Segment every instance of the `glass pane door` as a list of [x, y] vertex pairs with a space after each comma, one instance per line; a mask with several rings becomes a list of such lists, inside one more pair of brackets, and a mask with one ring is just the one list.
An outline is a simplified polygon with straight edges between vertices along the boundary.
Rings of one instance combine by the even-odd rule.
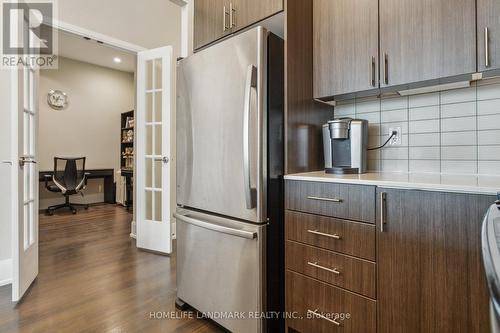
[[145, 207], [145, 220], [162, 222], [162, 181], [163, 167], [162, 134], [162, 96], [163, 92], [162, 87], [162, 58], [146, 60], [146, 91], [145, 89], [146, 96], [145, 100], [146, 104], [145, 133], [145, 186], [144, 191]]
[[172, 247], [170, 208], [170, 165], [169, 161], [170, 147], [170, 132], [172, 103], [172, 69], [174, 65], [171, 46], [139, 52], [137, 64], [137, 109], [136, 116], [137, 126], [136, 147], [137, 169], [136, 173], [137, 207], [137, 247], [163, 253], [171, 253]]
[[27, 250], [30, 246], [34, 244], [37, 231], [37, 212], [36, 191], [35, 187], [37, 175], [36, 174], [36, 153], [35, 149], [36, 105], [38, 102], [35, 98], [35, 83], [36, 73], [34, 69], [30, 67], [24, 67], [23, 72], [24, 80], [24, 100], [23, 115], [22, 119], [23, 123], [23, 145], [21, 161], [20, 161], [23, 174], [23, 216], [24, 232], [23, 241], [24, 249]]

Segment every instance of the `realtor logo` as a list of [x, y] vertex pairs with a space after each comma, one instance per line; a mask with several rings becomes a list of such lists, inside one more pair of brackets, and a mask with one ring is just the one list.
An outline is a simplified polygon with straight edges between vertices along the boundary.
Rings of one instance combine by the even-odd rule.
[[29, 66], [36, 66], [42, 68], [56, 68], [56, 60], [54, 44], [54, 4], [51, 0], [29, 2], [15, 1], [16, 2], [2, 0], [2, 52], [1, 67], [9, 67], [22, 65]]

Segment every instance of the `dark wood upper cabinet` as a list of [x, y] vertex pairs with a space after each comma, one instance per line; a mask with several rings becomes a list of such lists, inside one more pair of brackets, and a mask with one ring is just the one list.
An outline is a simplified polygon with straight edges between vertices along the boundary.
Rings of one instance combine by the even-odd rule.
[[483, 71], [500, 68], [500, 1], [496, 0], [477, 0], [477, 18], [478, 22], [477, 27], [478, 37], [478, 71]]
[[277, 13], [278, 12], [283, 10], [283, 0], [232, 0], [233, 6], [233, 30], [235, 31], [253, 24], [254, 23]]
[[380, 51], [381, 87], [392, 86], [453, 76], [476, 72], [476, 0], [380, 0]]
[[229, 25], [229, 6], [227, 0], [196, 0], [194, 3], [194, 25], [193, 32], [194, 30], [193, 41], [194, 49], [199, 48], [222, 37], [230, 32]]
[[320, 98], [378, 88], [378, 0], [314, 0], [313, 5], [313, 58], [314, 98]]
[[283, 10], [283, 0], [194, 0], [194, 49], [200, 48], [215, 41], [220, 38], [244, 28]]
[[[495, 197], [490, 196], [405, 190], [383, 189], [379, 188], [377, 197], [378, 201], [377, 271], [378, 332], [489, 332], [488, 305], [488, 293], [482, 265], [480, 236], [482, 217]], [[383, 191], [386, 196], [385, 205], [380, 200]], [[385, 222], [381, 231], [381, 222]]]

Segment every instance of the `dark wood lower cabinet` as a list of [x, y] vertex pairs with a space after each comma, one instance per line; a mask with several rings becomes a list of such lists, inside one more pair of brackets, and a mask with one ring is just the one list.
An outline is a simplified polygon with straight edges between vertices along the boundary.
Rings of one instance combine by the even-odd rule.
[[286, 268], [319, 280], [374, 299], [376, 298], [376, 263], [341, 254], [311, 246], [291, 241], [286, 241]]
[[373, 224], [359, 223], [342, 219], [333, 218], [310, 214], [285, 210], [285, 234], [287, 239], [345, 254], [370, 260], [375, 262], [375, 227]]
[[[481, 254], [481, 229], [483, 216], [496, 198], [492, 195], [469, 194], [415, 190], [376, 188], [376, 199], [367, 204], [376, 215], [376, 224], [359, 222], [359, 215], [338, 207], [329, 210], [327, 216], [321, 216], [325, 211], [312, 204], [307, 196], [342, 196], [341, 186], [324, 186], [313, 182], [287, 181], [287, 203], [285, 216], [286, 256], [286, 307], [288, 332], [313, 333], [339, 332], [418, 333], [438, 332], [449, 333], [490, 333], [489, 314], [489, 298]], [[344, 207], [360, 207], [370, 199], [361, 200], [362, 196], [350, 196], [342, 195]], [[334, 315], [349, 315], [349, 319], [330, 321]]]
[[290, 332], [296, 331], [302, 333], [316, 333], [355, 332], [365, 333], [376, 332], [376, 302], [372, 300], [291, 271], [286, 271], [286, 284], [287, 288], [286, 301], [286, 307], [291, 318], [287, 318], [287, 326]]
[[[488, 293], [480, 253], [480, 236], [482, 217], [489, 206], [494, 200], [494, 196], [447, 193], [411, 190], [400, 190], [377, 188], [378, 209], [377, 220], [377, 276], [378, 332], [468, 332], [490, 332], [489, 323]], [[385, 193], [386, 199], [384, 204], [381, 199], [381, 193]]]

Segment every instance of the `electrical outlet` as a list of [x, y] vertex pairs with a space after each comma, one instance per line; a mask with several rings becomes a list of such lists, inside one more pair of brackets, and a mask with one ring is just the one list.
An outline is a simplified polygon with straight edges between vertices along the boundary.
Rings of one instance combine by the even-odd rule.
[[398, 133], [394, 136], [392, 138], [389, 142], [389, 145], [400, 145], [402, 144], [401, 137], [401, 127], [395, 127], [393, 128], [389, 128], [389, 137], [394, 131]]

